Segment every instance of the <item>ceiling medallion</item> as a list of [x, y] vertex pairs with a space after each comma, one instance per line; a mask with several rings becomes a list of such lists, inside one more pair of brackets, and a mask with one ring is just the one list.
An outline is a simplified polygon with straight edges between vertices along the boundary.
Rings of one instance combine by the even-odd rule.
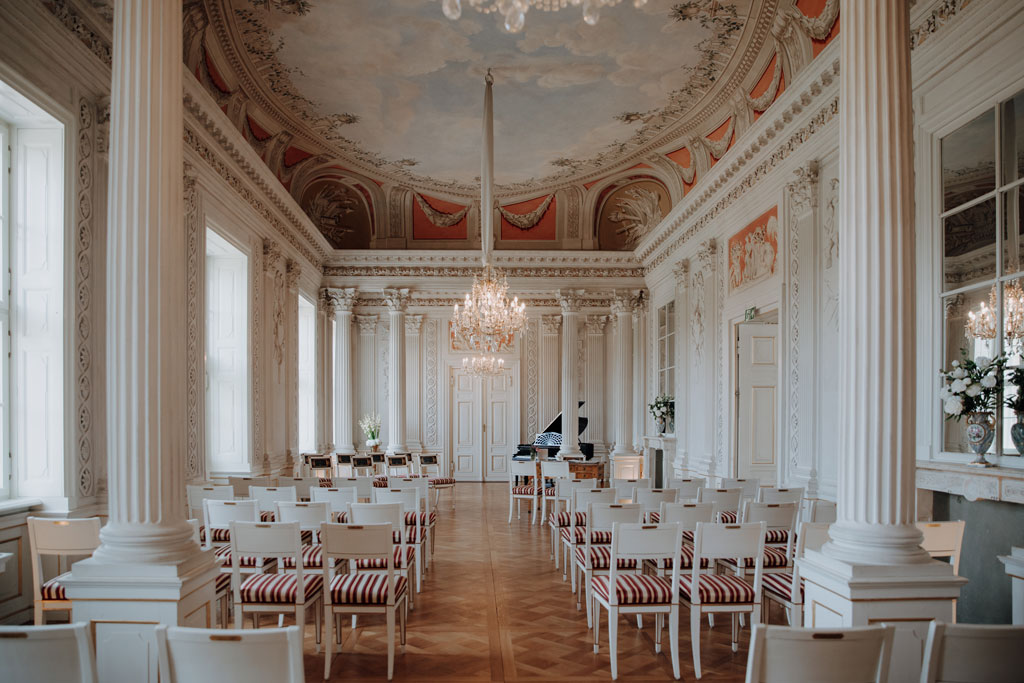
[[453, 312], [452, 335], [460, 339], [466, 348], [478, 354], [463, 359], [463, 367], [472, 374], [499, 374], [503, 366], [503, 360], [493, 358], [493, 354], [511, 351], [516, 333], [521, 332], [526, 326], [525, 304], [516, 297], [509, 301], [507, 280], [502, 272], [490, 264], [491, 242], [493, 238], [493, 115], [492, 93], [493, 79], [489, 69], [486, 77], [481, 184], [481, 207], [486, 207], [481, 212], [482, 274], [474, 277], [471, 292], [467, 294], [461, 308], [456, 304]]
[[[526, 15], [531, 8], [549, 12], [561, 10], [569, 6], [582, 6], [583, 19], [587, 24], [592, 26], [598, 23], [601, 8], [619, 4], [623, 0], [464, 0], [473, 9], [484, 14], [499, 13], [504, 17], [504, 28], [509, 33], [518, 33], [524, 27]], [[457, 20], [461, 17], [463, 0], [441, 0], [443, 13], [449, 20]], [[634, 7], [639, 8], [645, 5], [648, 0], [633, 0]]]

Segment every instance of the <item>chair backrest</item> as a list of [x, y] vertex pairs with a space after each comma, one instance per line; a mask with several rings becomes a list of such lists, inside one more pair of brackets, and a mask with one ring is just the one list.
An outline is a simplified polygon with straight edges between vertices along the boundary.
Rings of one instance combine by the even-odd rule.
[[404, 524], [404, 505], [398, 501], [389, 503], [354, 503], [349, 505], [349, 523], [361, 525], [391, 524], [394, 531], [402, 531]]
[[670, 477], [666, 484], [666, 488], [673, 488], [679, 491], [677, 501], [694, 500], [697, 498], [699, 489], [706, 485], [706, 479], [701, 477], [681, 478], [679, 479]]
[[720, 488], [742, 488], [742, 497], [752, 499], [756, 499], [760, 486], [760, 482], [759, 478], [722, 478]]
[[[324, 523], [320, 532], [324, 562], [324, 577], [325, 585], [330, 585], [335, 563], [340, 564], [346, 560], [353, 561], [364, 559], [384, 559], [389, 589], [387, 593], [387, 605], [394, 605], [396, 596], [395, 584], [396, 578], [392, 537], [394, 532], [388, 523], [372, 524], [330, 524]], [[325, 590], [324, 599], [328, 606], [331, 602], [331, 591]], [[404, 549], [399, 557], [404, 557], [405, 553]]]
[[634, 501], [635, 497], [634, 493], [637, 488], [651, 488], [651, 479], [613, 479], [613, 485], [618, 500], [627, 500]]
[[396, 476], [407, 475], [412, 473], [410, 458], [410, 454], [396, 453], [387, 456], [387, 474]]
[[[362, 500], [368, 501], [372, 499], [375, 480], [373, 476], [354, 476], [356, 477], [339, 478], [335, 477], [332, 481], [335, 488], [342, 488], [351, 487], [356, 489], [356, 498]], [[354, 459], [360, 456], [353, 456]]]
[[278, 477], [276, 484], [279, 487], [295, 487], [298, 500], [310, 500], [311, 490], [320, 486], [320, 477]]
[[233, 487], [235, 498], [245, 498], [249, 496], [249, 486], [260, 486], [264, 487], [273, 485], [273, 480], [269, 477], [243, 477], [229, 476], [229, 485]]
[[162, 625], [155, 629], [159, 674], [161, 683], [190, 683], [202, 680], [232, 682], [270, 680], [285, 683], [300, 683], [304, 681], [302, 634], [298, 626], [252, 630], [240, 630], [173, 627]]
[[834, 523], [837, 519], [837, 507], [835, 502], [816, 498], [804, 499], [801, 521], [815, 523]]
[[666, 558], [672, 558], [671, 590], [672, 604], [679, 603], [680, 559], [682, 543], [682, 527], [678, 524], [649, 524], [616, 522], [613, 526], [610, 551], [611, 555], [609, 567], [609, 593], [611, 604], [617, 604], [617, 592], [616, 588], [619, 560], [636, 560], [639, 567], [643, 560], [657, 560], [660, 566]]
[[334, 466], [333, 456], [330, 454], [308, 454], [303, 456], [304, 464], [302, 468], [303, 475], [308, 477], [329, 476], [333, 472]]
[[800, 487], [796, 488], [759, 487], [755, 500], [758, 502], [771, 503], [801, 503], [804, 493], [804, 488]]
[[423, 507], [425, 512], [430, 512], [431, 506], [431, 498], [429, 494], [429, 480], [424, 477], [389, 477], [388, 484], [388, 488], [401, 490], [412, 489], [417, 489], [419, 492], [419, 500]]
[[767, 530], [777, 530], [786, 531], [786, 558], [791, 561], [793, 557], [794, 538], [796, 529], [799, 506], [797, 502], [785, 503], [768, 503], [748, 502], [745, 506], [741, 522], [746, 523], [765, 522]]
[[571, 498], [573, 490], [578, 489], [593, 489], [597, 488], [597, 479], [581, 479], [559, 478], [555, 480], [555, 497], [567, 501]]
[[296, 488], [292, 486], [281, 487], [269, 486], [265, 487], [261, 486], [250, 486], [249, 493], [250, 499], [255, 500], [260, 511], [274, 511], [277, 501], [289, 501], [293, 502], [298, 500]]
[[[231, 563], [233, 601], [240, 604], [241, 562], [243, 557], [257, 557], [257, 569], [261, 571], [263, 564], [267, 559], [293, 558], [297, 585], [304, 585], [304, 572], [300, 526], [298, 522], [233, 522], [231, 526]], [[296, 594], [295, 604], [305, 603], [305, 592], [300, 590]]]
[[29, 682], [94, 683], [98, 680], [89, 631], [89, 624], [84, 621], [71, 624], [38, 626], [0, 626], [0, 679], [12, 682]]
[[708, 567], [715, 567], [715, 559], [736, 559], [739, 566], [743, 566], [742, 560], [746, 558], [755, 558], [753, 587], [755, 595], [761, 595], [761, 585], [763, 569], [763, 555], [766, 526], [765, 522], [745, 524], [697, 523], [694, 533], [692, 584], [691, 596], [695, 598], [699, 595], [699, 576], [703, 559], [709, 559]]
[[679, 523], [684, 531], [694, 531], [697, 523], [712, 523], [714, 519], [713, 503], [662, 503], [660, 510], [660, 523]]
[[560, 478], [570, 478], [571, 475], [568, 461], [546, 460], [541, 460], [540, 462], [542, 477], [554, 479]]
[[351, 459], [351, 467], [353, 475], [358, 476], [372, 474], [374, 468], [373, 459], [368, 455], [353, 455]]
[[608, 488], [604, 489], [596, 488], [589, 489], [577, 488], [572, 491], [572, 496], [570, 499], [570, 513], [585, 512], [591, 503], [612, 503], [616, 502], [616, 494], [615, 489]]
[[200, 529], [201, 524], [199, 520], [194, 518], [191, 518], [187, 520], [192, 530], [192, 539], [197, 545], [202, 546], [201, 538]]
[[100, 543], [99, 534], [101, 526], [100, 518], [96, 517], [77, 519], [61, 519], [41, 518], [31, 516], [27, 518], [34, 589], [34, 595], [39, 596], [44, 579], [42, 568], [42, 556], [58, 556], [57, 574], [67, 571], [67, 558], [91, 556]]
[[965, 529], [965, 521], [950, 521], [946, 522], [919, 522], [917, 526], [924, 536], [921, 546], [932, 558], [949, 557], [955, 574], [958, 573], [962, 542]]
[[344, 488], [319, 488], [311, 489], [312, 499], [313, 502], [324, 502], [328, 504], [331, 513], [335, 516], [339, 513], [348, 511], [348, 504], [357, 502], [356, 487], [346, 487]]
[[374, 502], [379, 503], [398, 503], [402, 505], [404, 512], [418, 512], [420, 509], [420, 491], [416, 488], [392, 488], [374, 488]]
[[276, 522], [298, 522], [302, 531], [319, 529], [321, 523], [331, 521], [331, 508], [327, 502], [302, 502], [280, 501], [277, 503], [276, 516]]
[[1024, 625], [982, 625], [948, 624], [932, 620], [925, 646], [920, 683], [1010, 683], [1024, 679]]
[[808, 629], [754, 624], [748, 658], [746, 683], [788, 683], [796, 681], [814, 681], [820, 683], [886, 683], [895, 627], [885, 625], [837, 629]]
[[705, 488], [703, 487], [698, 490], [697, 502], [709, 502], [713, 504], [716, 519], [721, 512], [732, 511], [738, 512], [740, 500], [742, 496], [742, 489], [737, 487], [735, 488]]
[[[639, 524], [643, 522], [643, 509], [639, 504], [633, 503], [628, 504], [610, 503], [589, 503], [587, 510], [587, 531], [611, 531], [614, 525], [618, 523], [628, 523]], [[588, 544], [590, 539], [588, 534]]]
[[234, 487], [229, 485], [187, 485], [186, 488], [188, 511], [188, 515], [193, 517], [202, 515], [203, 501], [208, 498], [216, 500], [232, 500], [234, 497]]
[[230, 529], [233, 522], [240, 521], [255, 522], [259, 521], [259, 510], [255, 500], [224, 501], [207, 499], [203, 502], [204, 514], [203, 522], [206, 528], [206, 535], [205, 548], [213, 547], [213, 529]]
[[659, 511], [662, 503], [673, 503], [677, 502], [678, 496], [678, 490], [674, 489], [657, 489], [637, 488], [634, 492], [636, 502], [640, 505], [645, 513], [655, 512]]
[[534, 460], [526, 461], [518, 461], [512, 460], [509, 467], [510, 473], [509, 481], [510, 488], [514, 485], [516, 477], [534, 477], [536, 474], [536, 464]]
[[415, 454], [416, 470], [418, 474], [432, 476], [442, 476], [441, 466], [437, 454]]

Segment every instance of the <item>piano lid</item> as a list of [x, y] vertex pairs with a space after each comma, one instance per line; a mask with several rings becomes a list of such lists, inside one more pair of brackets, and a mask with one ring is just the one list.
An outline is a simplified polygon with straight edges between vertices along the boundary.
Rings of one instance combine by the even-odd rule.
[[[562, 429], [562, 412], [560, 411], [547, 427], [541, 433], [554, 432], [561, 433]], [[584, 417], [578, 417], [578, 435], [580, 435], [586, 428], [588, 424], [588, 418]], [[578, 407], [582, 407], [586, 401], [579, 400], [578, 403]]]

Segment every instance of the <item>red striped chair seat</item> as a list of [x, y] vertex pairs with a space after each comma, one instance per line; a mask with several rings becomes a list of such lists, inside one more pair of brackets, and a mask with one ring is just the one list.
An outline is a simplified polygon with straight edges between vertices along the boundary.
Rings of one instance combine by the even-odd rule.
[[[319, 544], [306, 544], [302, 549], [301, 560], [304, 568], [323, 569], [323, 564], [322, 546]], [[284, 557], [282, 560], [282, 566], [287, 569], [295, 569], [295, 561], [294, 557]]]
[[375, 479], [373, 483], [373, 487], [378, 488], [388, 488], [388, 480], [386, 475], [381, 475]]
[[[590, 569], [610, 569], [611, 553], [610, 546], [592, 546], [590, 549]], [[629, 558], [619, 558], [618, 563], [618, 569], [636, 569], [638, 565], [637, 560]], [[575, 555], [578, 562], [585, 562], [586, 546], [576, 548]]]
[[553, 486], [549, 487], [546, 487], [544, 491], [544, 495], [546, 496], [553, 497], [556, 495], [556, 488]]
[[429, 479], [429, 486], [432, 487], [442, 486], [455, 485], [456, 481], [454, 478], [448, 477], [434, 477]]
[[[228, 567], [232, 566], [232, 555], [230, 546], [225, 546], [215, 549], [215, 558], [222, 565]], [[240, 568], [255, 568], [258, 563], [258, 556], [242, 556], [240, 559]], [[273, 564], [274, 559], [269, 559], [263, 564], [268, 565]]]
[[660, 523], [660, 512], [648, 512], [648, 518], [651, 523]]
[[260, 511], [260, 522], [276, 522], [276, 515], [274, 511]]
[[789, 537], [789, 530], [785, 529], [769, 529], [766, 531], [765, 544], [783, 544], [788, 543]]
[[[296, 603], [298, 585], [296, 574], [254, 574], [245, 579], [240, 586], [240, 595], [242, 603]], [[304, 597], [306, 601], [310, 600], [323, 585], [323, 576], [318, 574], [304, 575]]]
[[[558, 513], [553, 512], [549, 513], [548, 520], [549, 524], [553, 524], [558, 527], [561, 528], [570, 526], [570, 513], [567, 511], [563, 511]], [[578, 526], [585, 527], [586, 523], [586, 513], [577, 512], [575, 513], [576, 521], [575, 525]]]
[[[415, 547], [411, 546], [406, 547], [406, 555], [404, 561], [403, 560], [400, 546], [394, 548], [394, 566], [397, 568], [405, 568], [409, 567], [415, 555]], [[386, 558], [375, 558], [361, 559], [357, 560], [356, 565], [358, 569], [386, 569], [387, 565]]]
[[[771, 547], [764, 547], [764, 554], [763, 567], [768, 568], [773, 568], [786, 567], [788, 563], [785, 548]], [[753, 568], [755, 564], [755, 558], [749, 557], [744, 559], [744, 566], [749, 569]], [[735, 559], [731, 558], [729, 559], [722, 559], [721, 562], [729, 567], [735, 569], [736, 565]]]
[[512, 494], [515, 495], [531, 495], [531, 496], [535, 494], [535, 487], [532, 485], [521, 485], [512, 487]]
[[324, 488], [330, 488], [333, 486], [333, 482], [332, 478], [326, 477], [319, 477], [319, 487]]
[[[435, 511], [431, 511], [428, 518], [427, 513], [423, 512], [419, 513], [420, 521], [420, 525], [435, 525], [437, 516]], [[405, 515], [405, 524], [408, 526], [415, 526], [417, 522], [415, 512], [407, 512]]]
[[[660, 577], [630, 574], [617, 576], [615, 586], [618, 605], [663, 604], [671, 602], [672, 597], [670, 580]], [[609, 600], [610, 587], [610, 577], [606, 575], [592, 577], [591, 587], [595, 594], [607, 601]]]
[[385, 481], [385, 483], [388, 479], [388, 475], [386, 474], [377, 474], [379, 475], [374, 475], [374, 479], [377, 481]]
[[228, 572], [220, 572], [215, 579], [215, 594], [219, 593], [230, 588], [232, 574]]
[[738, 515], [737, 511], [722, 511], [720, 514], [720, 519], [721, 523], [736, 524]]
[[347, 523], [348, 519], [348, 511], [341, 511], [336, 514], [336, 519], [337, 523]]
[[684, 530], [682, 534], [683, 541], [692, 544], [694, 541], [694, 531]]
[[[419, 527], [419, 533], [417, 539], [417, 527], [411, 526], [406, 528], [406, 543], [415, 543], [424, 541], [428, 532], [427, 528]], [[402, 542], [398, 531], [393, 531], [393, 542], [397, 544]]]
[[64, 586], [59, 583], [60, 579], [69, 575], [65, 574], [46, 581], [40, 588], [42, 600], [67, 600]]
[[[213, 529], [213, 536], [211, 542], [216, 543], [225, 543], [230, 542], [230, 529], [226, 528]], [[205, 543], [206, 539], [206, 530], [205, 526], [200, 526], [200, 541]]]
[[[683, 545], [680, 553], [681, 563], [680, 570], [690, 570], [693, 566], [693, 549], [691, 546]], [[663, 567], [667, 569], [672, 569], [674, 558], [665, 558], [663, 562]], [[707, 569], [709, 564], [708, 558], [701, 558], [701, 569]], [[649, 562], [653, 564], [653, 561], [647, 561]]]
[[[735, 575], [718, 575], [700, 574], [698, 587], [700, 602], [704, 604], [714, 604], [727, 603], [731, 604], [744, 603], [754, 603], [755, 594], [752, 586]], [[685, 581], [681, 581], [681, 594], [686, 600], [691, 601], [692, 579], [689, 578]]]
[[[390, 587], [387, 574], [363, 574], [336, 575], [330, 586], [330, 592], [332, 603], [337, 604], [386, 604]], [[408, 581], [403, 577], [395, 577], [395, 594], [396, 600], [407, 591]]]
[[[764, 574], [762, 578], [764, 590], [768, 592], [776, 595], [788, 602], [793, 602], [792, 589], [793, 578], [791, 574], [777, 573], [775, 574]], [[803, 602], [804, 584], [803, 580], [801, 580], [799, 589], [800, 593], [800, 602]]]
[[[592, 533], [591, 544], [611, 544], [611, 531], [596, 531]], [[571, 527], [577, 544], [586, 542], [586, 528], [581, 526]], [[560, 530], [561, 538], [565, 540], [570, 540], [570, 527], [565, 527]]]

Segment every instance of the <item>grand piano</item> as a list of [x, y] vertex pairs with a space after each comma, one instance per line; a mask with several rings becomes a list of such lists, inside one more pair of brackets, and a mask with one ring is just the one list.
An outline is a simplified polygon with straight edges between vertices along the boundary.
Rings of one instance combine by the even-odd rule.
[[[532, 458], [534, 451], [540, 459], [555, 459], [562, 446], [562, 412], [559, 412], [541, 433], [536, 435], [535, 441], [530, 444], [518, 444], [516, 453], [512, 456], [514, 460], [528, 460]], [[579, 446], [585, 461], [592, 460], [594, 453], [594, 444], [578, 441]], [[588, 424], [588, 417], [578, 417], [578, 436], [584, 432]], [[584, 405], [585, 401], [578, 401], [579, 408]]]

